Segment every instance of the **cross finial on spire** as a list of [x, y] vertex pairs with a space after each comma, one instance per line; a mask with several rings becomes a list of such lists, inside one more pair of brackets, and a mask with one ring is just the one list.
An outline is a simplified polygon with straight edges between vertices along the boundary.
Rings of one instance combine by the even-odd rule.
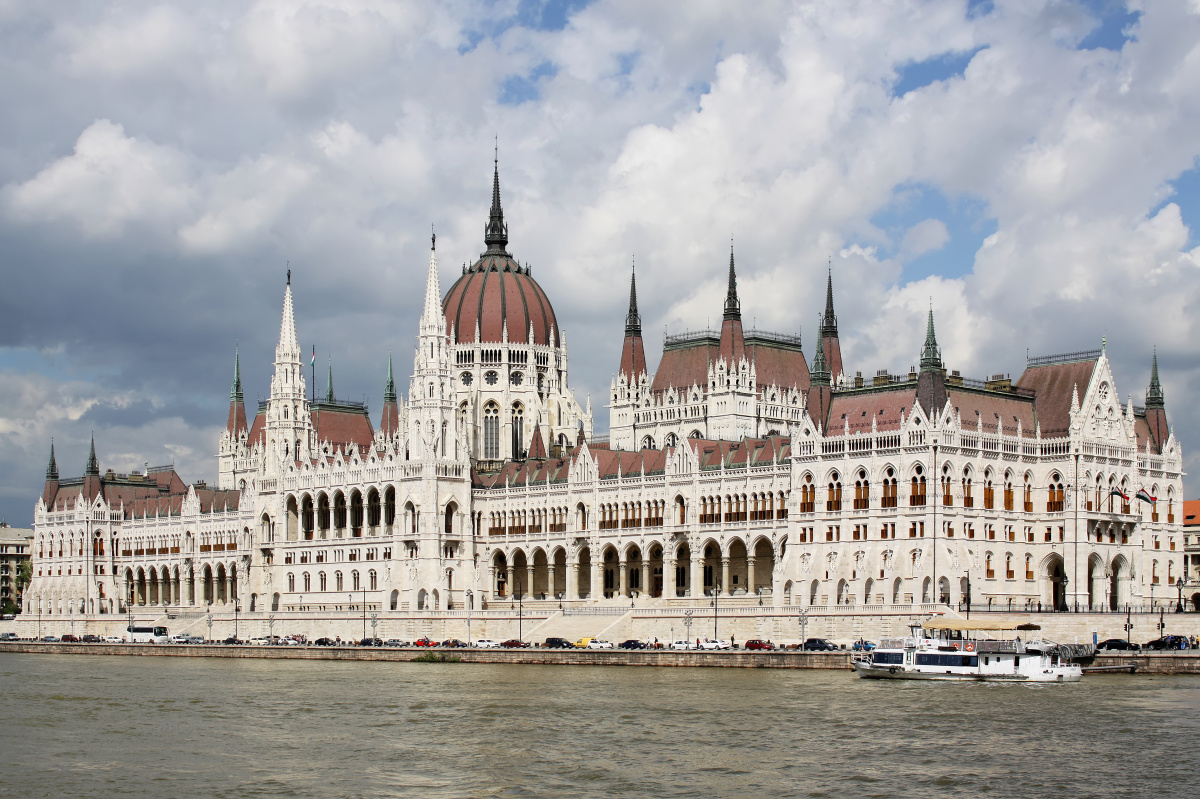
[[489, 215], [489, 220], [485, 228], [485, 242], [488, 248], [486, 252], [498, 254], [506, 254], [507, 236], [507, 227], [503, 219], [503, 213], [501, 205], [498, 172], [498, 135], [496, 139], [494, 162], [494, 173], [492, 203]]
[[436, 233], [435, 228], [433, 224], [431, 224], [431, 250], [436, 250]]

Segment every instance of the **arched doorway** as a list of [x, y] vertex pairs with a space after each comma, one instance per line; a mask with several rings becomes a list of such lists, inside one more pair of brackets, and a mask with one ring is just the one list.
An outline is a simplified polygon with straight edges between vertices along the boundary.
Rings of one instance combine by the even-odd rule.
[[1127, 562], [1123, 556], [1117, 556], [1111, 563], [1109, 571], [1109, 610], [1118, 610], [1122, 604], [1127, 603], [1128, 599], [1125, 593], [1124, 586], [1127, 582], [1129, 566]]
[[1044, 569], [1044, 580], [1042, 594], [1043, 605], [1047, 605], [1054, 610], [1067, 610], [1066, 597], [1067, 585], [1065, 581], [1065, 572], [1063, 560], [1060, 555], [1052, 555], [1047, 559]]

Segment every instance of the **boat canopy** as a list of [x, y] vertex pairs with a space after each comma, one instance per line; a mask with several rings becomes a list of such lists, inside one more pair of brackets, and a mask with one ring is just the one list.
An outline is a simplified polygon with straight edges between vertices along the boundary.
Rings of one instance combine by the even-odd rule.
[[1010, 621], [996, 620], [974, 620], [937, 618], [928, 620], [922, 623], [923, 628], [929, 630], [970, 631], [1003, 631], [1040, 629], [1040, 626], [1027, 623], [1019, 624]]

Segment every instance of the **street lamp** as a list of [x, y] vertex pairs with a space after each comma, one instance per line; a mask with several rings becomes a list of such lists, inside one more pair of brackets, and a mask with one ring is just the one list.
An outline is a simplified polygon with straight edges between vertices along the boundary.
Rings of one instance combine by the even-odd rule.
[[269, 635], [273, 643], [274, 641], [273, 628], [275, 621], [275, 616], [273, 613], [268, 615], [268, 619]]
[[1126, 641], [1131, 642], [1131, 632], [1134, 627], [1131, 620], [1131, 609], [1127, 604], [1127, 619], [1124, 628], [1126, 635]]
[[523, 600], [522, 585], [518, 581], [516, 588], [518, 607], [518, 621], [519, 629], [518, 640], [523, 641]]
[[235, 599], [235, 619], [234, 638], [237, 639], [238, 637], [238, 615], [240, 611], [240, 600]]
[[374, 644], [374, 638], [377, 638], [376, 634], [377, 620], [378, 614], [373, 612], [370, 616], [372, 632], [372, 644]]
[[806, 608], [802, 608], [799, 613], [798, 620], [801, 632], [801, 647], [807, 639], [806, 633], [808, 621], [808, 614]]
[[714, 582], [712, 597], [713, 597], [712, 604], [714, 611], [714, 640], [719, 641], [718, 630], [718, 601], [720, 590], [720, 583], [715, 581]]
[[966, 574], [966, 593], [965, 597], [966, 603], [966, 618], [970, 619], [971, 601], [971, 587], [969, 571]]
[[363, 637], [366, 638], [367, 607], [366, 604], [366, 584], [364, 581], [363, 586], [363, 600], [362, 604], [363, 614]]
[[213, 618], [210, 610], [206, 615], [206, 619], [208, 631], [207, 639], [210, 641], [212, 640], [212, 633], [211, 633], [213, 622]]
[[[1064, 574], [1062, 578], [1062, 585], [1063, 595], [1062, 610], [1068, 610], [1067, 602], [1069, 579], [1069, 577]], [[1055, 608], [1057, 611], [1059, 608]]]
[[471, 644], [471, 613], [473, 601], [473, 594], [472, 590], [468, 589], [465, 592], [465, 597], [467, 605], [468, 640], [467, 642], [468, 648]]
[[694, 612], [691, 608], [684, 612], [684, 621], [687, 631], [687, 637], [686, 641], [690, 646], [691, 636], [690, 632], [693, 621]]
[[1182, 598], [1182, 590], [1184, 586], [1184, 580], [1182, 576], [1178, 578], [1176, 585], [1178, 590], [1178, 595], [1176, 611], [1178, 613], [1183, 613]]

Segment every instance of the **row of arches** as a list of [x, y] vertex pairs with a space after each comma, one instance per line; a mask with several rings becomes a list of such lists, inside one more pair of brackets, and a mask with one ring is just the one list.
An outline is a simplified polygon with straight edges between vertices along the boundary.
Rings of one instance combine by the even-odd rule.
[[126, 567], [122, 573], [124, 603], [128, 606], [184, 606], [226, 604], [235, 602], [238, 595], [239, 578], [237, 564], [219, 562], [214, 564], [204, 563], [197, 573], [187, 567], [161, 565], [144, 567]]

